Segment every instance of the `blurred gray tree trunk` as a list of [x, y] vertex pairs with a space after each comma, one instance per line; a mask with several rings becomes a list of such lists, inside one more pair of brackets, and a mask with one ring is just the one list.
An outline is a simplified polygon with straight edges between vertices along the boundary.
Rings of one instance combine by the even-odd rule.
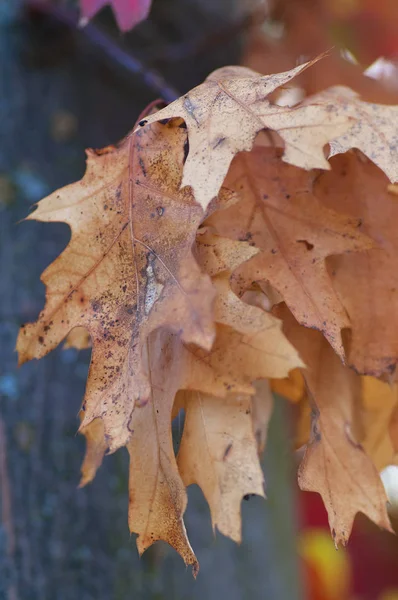
[[[127, 527], [127, 454], [124, 449], [106, 458], [95, 481], [85, 489], [76, 489], [85, 442], [76, 432], [90, 353], [59, 349], [39, 362], [30, 363], [17, 372], [14, 346], [20, 323], [35, 319], [44, 302], [44, 289], [39, 279], [42, 270], [58, 255], [69, 239], [69, 230], [64, 224], [16, 223], [30, 212], [31, 204], [56, 188], [80, 178], [84, 170], [84, 147], [101, 147], [124, 137], [145, 105], [154, 99], [153, 92], [100, 57], [81, 34], [44, 22], [29, 25], [18, 10], [18, 2], [4, 0], [0, 7], [0, 328], [0, 600], [125, 600], [131, 598], [156, 599], [245, 599], [300, 600], [300, 590], [295, 545], [295, 528], [291, 481], [291, 466], [282, 406], [277, 410], [267, 453], [268, 502], [256, 497], [243, 503], [244, 543], [239, 547], [219, 534], [213, 538], [208, 509], [198, 489], [189, 490], [187, 528], [202, 568], [196, 583], [174, 551], [162, 544], [150, 549], [140, 561]], [[177, 32], [183, 30], [186, 40], [217, 28], [224, 13], [229, 19], [233, 13], [226, 0], [208, 13], [199, 3], [190, 13], [189, 0], [157, 0], [156, 14], [176, 15], [174, 25]], [[236, 42], [194, 62], [184, 59], [165, 67], [165, 75], [182, 91], [198, 82], [213, 68], [237, 59]], [[122, 42], [136, 49], [154, 39], [158, 48], [168, 41], [169, 30], [153, 20]], [[152, 38], [159, 31], [165, 39]]]

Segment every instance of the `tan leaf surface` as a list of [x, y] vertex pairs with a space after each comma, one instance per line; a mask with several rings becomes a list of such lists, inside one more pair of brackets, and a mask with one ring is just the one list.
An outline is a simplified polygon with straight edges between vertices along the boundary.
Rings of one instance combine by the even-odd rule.
[[130, 436], [129, 423], [135, 402], [145, 403], [149, 398], [150, 386], [142, 365], [142, 346], [151, 331], [163, 325], [179, 332], [183, 340], [210, 348], [214, 335], [211, 307], [214, 293], [208, 276], [202, 274], [190, 251], [203, 213], [188, 189], [180, 190], [186, 132], [177, 126], [156, 124], [127, 137], [119, 146], [88, 152], [87, 170], [83, 180], [56, 192], [39, 203], [36, 211], [28, 218], [46, 221], [61, 221], [69, 224], [72, 231], [71, 242], [57, 260], [47, 268], [42, 277], [46, 287], [46, 305], [37, 322], [23, 327], [17, 341], [20, 363], [43, 356], [55, 347], [75, 326], [84, 326], [90, 334], [93, 349], [84, 405], [85, 411], [82, 427], [98, 416], [104, 419], [105, 431], [112, 450], [124, 445]]
[[361, 101], [358, 95], [350, 89], [345, 87], [333, 87], [310, 99], [311, 105], [318, 101], [332, 103], [339, 113], [344, 113], [352, 119], [353, 123], [349, 130], [342, 135], [330, 142], [330, 157], [340, 153], [344, 153], [353, 148], [359, 149], [388, 176], [393, 183], [398, 181], [398, 106], [389, 106], [369, 103]]
[[238, 152], [251, 149], [257, 133], [263, 129], [271, 129], [277, 132], [285, 142], [284, 160], [306, 169], [317, 168], [330, 168], [323, 154], [323, 147], [328, 141], [345, 132], [351, 126], [350, 119], [342, 111], [338, 114], [333, 103], [316, 103], [310, 107], [303, 105], [292, 109], [271, 104], [268, 96], [279, 87], [284, 85], [321, 58], [313, 60], [283, 73], [263, 76], [244, 67], [225, 67], [214, 72], [201, 84], [165, 108], [141, 121], [141, 127], [158, 120], [182, 117], [187, 125], [190, 147], [188, 157], [184, 167], [182, 186], [191, 186], [198, 202], [205, 208], [218, 193], [233, 158]]
[[171, 416], [173, 401], [178, 389], [183, 386], [185, 371], [183, 362], [184, 348], [179, 338], [163, 331], [158, 331], [151, 335], [147, 343], [148, 365], [151, 375], [152, 391], [150, 401], [135, 410], [131, 421], [132, 433], [128, 446], [130, 457], [129, 498], [129, 521], [130, 531], [138, 534], [137, 545], [140, 555], [157, 540], [164, 540], [177, 550], [187, 565], [192, 565], [194, 576], [198, 573], [199, 566], [187, 537], [183, 517], [187, 502], [185, 486], [181, 479], [174, 454], [171, 431]]
[[253, 494], [264, 496], [263, 485], [263, 474], [258, 460], [256, 440], [253, 433], [251, 413], [251, 397], [230, 395], [225, 400], [197, 392], [192, 392], [185, 395], [185, 409], [186, 413], [184, 429], [178, 456], [178, 464], [182, 479], [187, 486], [196, 483], [200, 486], [210, 507], [213, 529], [218, 528], [220, 532], [237, 542], [241, 542], [241, 502], [244, 495]]
[[[187, 563], [197, 568], [194, 556], [187, 540], [182, 518], [186, 505], [186, 496], [176, 468], [171, 438], [170, 426], [174, 397], [179, 389], [196, 390], [193, 394], [209, 399], [217, 406], [223, 415], [231, 410], [232, 394], [251, 394], [256, 390], [251, 383], [257, 379], [264, 378], [277, 369], [284, 375], [293, 367], [302, 364], [296, 352], [283, 336], [279, 321], [270, 315], [257, 315], [255, 323], [258, 329], [255, 333], [252, 324], [242, 319], [239, 332], [227, 325], [217, 325], [217, 337], [210, 352], [191, 345], [184, 345], [178, 337], [159, 331], [152, 334], [147, 344], [151, 389], [151, 397], [145, 406], [138, 407], [133, 413], [130, 425], [132, 433], [128, 446], [131, 458], [129, 523], [132, 532], [138, 533], [137, 543], [140, 554], [155, 541], [161, 539], [173, 546]], [[237, 516], [235, 507], [232, 513], [224, 514], [222, 523], [229, 523], [230, 533], [235, 538], [241, 525], [231, 526]], [[227, 322], [229, 317], [228, 301], [223, 302], [221, 290], [219, 296], [223, 305], [222, 311], [215, 306], [215, 318]], [[246, 306], [237, 298], [244, 308], [262, 313], [260, 309]], [[250, 397], [240, 401], [250, 406]], [[274, 343], [283, 352], [278, 356]], [[231, 322], [235, 318], [232, 310]], [[272, 329], [276, 330], [273, 337]]]
[[[213, 279], [217, 292], [217, 298], [215, 304], [215, 320], [219, 322], [216, 340], [210, 352], [206, 352], [194, 346], [174, 345], [175, 361], [179, 369], [179, 377], [164, 403], [172, 402], [174, 389], [186, 388], [224, 397], [229, 393], [255, 393], [256, 384], [252, 385], [252, 381], [274, 374], [287, 375], [290, 369], [303, 364], [293, 346], [287, 341], [281, 329], [281, 322], [272, 315], [242, 302], [230, 289], [228, 282], [229, 273], [225, 270], [239, 263], [238, 250], [242, 261], [253, 254], [253, 249], [246, 243], [225, 239], [208, 233], [199, 237], [197, 254], [201, 263], [206, 264], [211, 272], [222, 273]], [[91, 481], [106, 449], [102, 437], [98, 438], [96, 448], [92, 433], [96, 431], [90, 425], [82, 430], [87, 439], [86, 457], [83, 466], [83, 484]], [[131, 427], [136, 431], [134, 424], [138, 418], [145, 421], [147, 425], [140, 425], [138, 429], [146, 431], [149, 426], [154, 431], [151, 411], [147, 408], [139, 407], [132, 417]], [[157, 468], [151, 459], [152, 453], [141, 456], [146, 466], [142, 468], [142, 472], [155, 472]], [[149, 379], [152, 383], [151, 400], [159, 392], [152, 382], [158, 375], [151, 372]], [[158, 444], [156, 435], [152, 434], [144, 443]], [[131, 490], [139, 485], [139, 476], [131, 485]], [[171, 376], [166, 368], [167, 378]], [[156, 370], [155, 361], [152, 368]]]
[[340, 543], [346, 544], [350, 535], [356, 513], [362, 512], [378, 525], [386, 529], [391, 530], [387, 513], [387, 498], [377, 470], [357, 440], [355, 429], [358, 421], [359, 402], [361, 390], [359, 377], [351, 370], [343, 365], [338, 357], [323, 337], [316, 331], [302, 329], [283, 308], [287, 337], [299, 350], [307, 366], [303, 372], [313, 403], [312, 435], [299, 471], [299, 484], [301, 489], [320, 493], [328, 513], [329, 523], [336, 546]]
[[[104, 431], [104, 424], [102, 419], [96, 418], [81, 430], [81, 433], [85, 436], [86, 442], [86, 447], [85, 456], [81, 468], [81, 478], [79, 486], [80, 488], [91, 482], [94, 478], [98, 469], [101, 465], [103, 458], [108, 447], [108, 443], [106, 441]], [[79, 416], [83, 419], [83, 413]]]
[[208, 227], [205, 227], [198, 232], [197, 240], [196, 255], [198, 261], [204, 271], [212, 277], [228, 271], [232, 271], [258, 253], [260, 250], [248, 242], [240, 242], [219, 236], [215, 235]]
[[303, 399], [305, 395], [305, 382], [302, 373], [300, 369], [294, 369], [289, 374], [287, 378], [279, 379], [271, 379], [271, 387], [274, 392], [286, 398], [292, 402], [297, 403]]
[[75, 327], [67, 336], [63, 348], [66, 349], [74, 348], [80, 350], [86, 349], [91, 347], [91, 342], [89, 334], [84, 327]]
[[281, 337], [284, 348], [283, 352], [274, 349], [266, 328], [254, 335], [239, 333], [231, 327], [217, 324], [217, 335], [211, 351], [207, 352], [194, 346], [187, 346], [186, 350], [189, 357], [189, 365], [185, 368], [189, 369], [191, 383], [186, 389], [198, 389], [207, 393], [223, 397], [230, 393], [239, 394], [254, 394], [252, 382], [258, 379], [269, 377], [277, 367], [282, 377], [294, 366], [301, 362], [297, 354], [283, 337], [278, 323], [276, 327], [275, 338]]
[[384, 174], [366, 158], [355, 152], [350, 152], [344, 155], [334, 157], [331, 161], [333, 169], [329, 174], [323, 173], [316, 182], [314, 192], [327, 207], [362, 220], [360, 229], [376, 241], [376, 247], [366, 252], [330, 258], [328, 262], [334, 287], [350, 318], [351, 332], [348, 347], [348, 361], [358, 372], [370, 375], [390, 377], [394, 373], [398, 359], [398, 271], [397, 267], [398, 251], [398, 203], [396, 197], [387, 191], [388, 181]]
[[[186, 507], [186, 494], [176, 466], [171, 437], [171, 421], [173, 400], [178, 389], [199, 390], [191, 393], [210, 400], [220, 410], [220, 418], [224, 420], [235, 404], [240, 408], [234, 418], [241, 417], [244, 405], [243, 423], [249, 422], [249, 432], [242, 443], [252, 439], [256, 449], [250, 412], [251, 397], [230, 395], [235, 391], [248, 393], [255, 392], [251, 383], [255, 378], [265, 377], [273, 367], [268, 353], [262, 352], [259, 344], [259, 356], [242, 343], [244, 336], [225, 326], [217, 327], [217, 337], [211, 352], [206, 353], [195, 347], [185, 346], [178, 337], [160, 330], [152, 334], [146, 344], [151, 385], [151, 397], [145, 405], [137, 407], [133, 413], [130, 425], [132, 433], [128, 446], [130, 457], [130, 489], [129, 523], [131, 531], [138, 534], [137, 543], [138, 549], [141, 554], [156, 540], [164, 540], [178, 551], [186, 563], [192, 565], [196, 574], [198, 567], [197, 562], [187, 538], [182, 516]], [[94, 430], [94, 425], [102, 426], [102, 420], [94, 420], [82, 431], [87, 437], [87, 448], [82, 470], [82, 486], [91, 480], [102, 459], [106, 446], [103, 436], [103, 430]], [[222, 504], [227, 512], [221, 517], [219, 529], [236, 540], [240, 527], [240, 515], [236, 521], [241, 498], [238, 490], [230, 488]], [[242, 462], [240, 467], [247, 475], [256, 468]], [[256, 493], [257, 487], [254, 483], [241, 493]], [[249, 446], [245, 451], [245, 458], [252, 456]], [[263, 343], [270, 349], [270, 343], [265, 335]], [[236, 425], [240, 432], [241, 422], [237, 420]]]
[[392, 444], [393, 450], [395, 454], [398, 454], [398, 406], [394, 406], [396, 407], [393, 409], [389, 425], [389, 433]]
[[235, 286], [239, 292], [250, 287], [253, 281], [268, 281], [280, 293], [299, 322], [306, 326], [315, 328], [323, 332], [339, 356], [344, 356], [340, 330], [351, 325], [344, 308], [336, 295], [326, 268], [325, 258], [330, 255], [362, 250], [374, 246], [373, 242], [357, 229], [360, 221], [324, 208], [312, 192], [314, 175], [283, 163], [273, 150], [258, 146], [250, 153], [241, 153], [233, 162], [226, 184], [240, 194], [241, 200], [226, 210], [212, 215], [207, 222], [222, 236], [253, 242], [262, 251], [240, 267], [234, 273]]
[[230, 288], [228, 276], [218, 276], [212, 279], [217, 291], [215, 303], [215, 320], [220, 324], [228, 327], [231, 340], [240, 337], [240, 341], [232, 346], [232, 359], [240, 354], [240, 366], [236, 365], [239, 370], [251, 372], [257, 364], [262, 374], [256, 378], [275, 377], [285, 377], [291, 369], [304, 365], [295, 349], [286, 338], [282, 331], [282, 322], [269, 313], [257, 307], [246, 304], [235, 295]]
[[[131, 459], [130, 476], [130, 498], [129, 521], [131, 531], [138, 533], [137, 543], [140, 554], [155, 541], [161, 539], [173, 546], [181, 555], [187, 564], [192, 564], [197, 569], [194, 556], [187, 540], [182, 518], [186, 505], [186, 495], [175, 465], [170, 426], [174, 398], [179, 389], [196, 390], [192, 393], [211, 400], [219, 409], [221, 416], [231, 411], [231, 394], [250, 394], [254, 392], [253, 381], [277, 372], [285, 376], [290, 369], [302, 364], [297, 353], [281, 332], [281, 321], [259, 309], [246, 305], [231, 292], [228, 283], [228, 272], [213, 278], [217, 294], [214, 309], [217, 335], [211, 351], [206, 351], [195, 346], [183, 344], [179, 337], [159, 331], [152, 334], [147, 344], [151, 389], [150, 401], [134, 411], [131, 421], [132, 435], [128, 444]], [[223, 515], [220, 525], [221, 530], [235, 539], [240, 528], [239, 521], [233, 527], [236, 517], [236, 505], [223, 504], [228, 511]], [[209, 255], [214, 256], [214, 246], [207, 245]], [[228, 498], [240, 493], [230, 490]], [[245, 255], [247, 249], [245, 244], [240, 244]], [[204, 249], [198, 254], [205, 260]], [[245, 398], [242, 402], [250, 404], [250, 398]], [[221, 238], [220, 245], [226, 247]], [[240, 309], [240, 319], [237, 308], [238, 304]]]

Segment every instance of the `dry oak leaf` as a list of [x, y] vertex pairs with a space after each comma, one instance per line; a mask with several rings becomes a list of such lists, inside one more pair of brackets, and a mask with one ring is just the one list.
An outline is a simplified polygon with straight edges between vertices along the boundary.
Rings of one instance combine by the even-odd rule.
[[[174, 399], [179, 389], [193, 390], [202, 397], [209, 398], [222, 412], [229, 405], [231, 394], [249, 394], [253, 392], [252, 380], [267, 377], [275, 368], [275, 359], [282, 373], [288, 372], [291, 364], [300, 363], [294, 350], [285, 339], [286, 350], [293, 354], [276, 358], [272, 357], [271, 344], [263, 330], [253, 340], [227, 326], [217, 325], [217, 336], [211, 351], [207, 352], [196, 347], [184, 345], [178, 336], [159, 329], [151, 334], [146, 344], [151, 384], [151, 396], [149, 402], [134, 411], [130, 423], [132, 434], [127, 446], [130, 454], [130, 493], [129, 520], [130, 530], [138, 534], [137, 544], [140, 554], [156, 540], [164, 540], [176, 549], [187, 564], [192, 564], [196, 573], [198, 566], [187, 538], [182, 518], [186, 505], [186, 494], [175, 463], [171, 434], [171, 419]], [[230, 523], [231, 530], [223, 529], [226, 534], [236, 539], [238, 529], [231, 526], [236, 517], [235, 512], [223, 515], [223, 523]], [[250, 432], [253, 438], [251, 419], [249, 415]], [[242, 493], [254, 493], [252, 489]], [[214, 312], [217, 320], [217, 305]], [[282, 335], [278, 322], [278, 332]], [[245, 403], [250, 403], [249, 395]]]
[[[271, 316], [280, 347], [285, 354], [274, 356], [273, 337], [265, 315], [264, 321], [257, 315], [256, 325], [261, 330], [254, 333], [252, 325], [248, 326], [243, 318], [240, 326], [247, 334], [240, 333], [225, 325], [217, 325], [217, 335], [211, 351], [207, 352], [194, 346], [185, 346], [178, 336], [159, 330], [151, 334], [146, 344], [151, 386], [151, 400], [133, 412], [130, 425], [132, 432], [128, 445], [130, 456], [130, 493], [129, 520], [130, 530], [138, 534], [137, 544], [140, 554], [156, 540], [164, 540], [174, 547], [188, 564], [192, 564], [196, 573], [198, 566], [187, 538], [182, 518], [186, 505], [185, 489], [176, 467], [171, 436], [171, 422], [173, 402], [178, 389], [193, 390], [202, 397], [209, 398], [222, 413], [222, 417], [233, 393], [249, 394], [255, 391], [252, 384], [253, 380], [265, 377], [279, 369], [283, 377], [291, 367], [301, 363], [295, 350], [282, 335], [279, 322]], [[237, 539], [240, 519], [235, 522], [237, 508], [228, 504], [224, 508], [234, 512], [224, 513], [220, 522], [221, 531]], [[223, 301], [222, 308], [218, 309], [216, 299], [215, 318], [227, 322], [235, 320], [234, 307], [229, 308], [227, 300]], [[256, 445], [249, 414], [250, 433], [245, 440], [253, 439], [256, 453]], [[258, 487], [254, 484], [241, 494], [257, 492]], [[229, 502], [234, 494], [239, 492], [230, 490], [228, 494]], [[244, 401], [245, 405], [251, 401], [248, 396]], [[258, 312], [263, 312], [253, 307], [247, 307]], [[250, 463], [253, 471], [257, 465]]]
[[146, 403], [150, 394], [150, 385], [142, 364], [143, 345], [150, 332], [163, 325], [179, 333], [183, 341], [210, 349], [214, 336], [212, 313], [213, 290], [209, 277], [201, 272], [191, 252], [197, 229], [203, 216], [202, 210], [195, 202], [189, 188], [180, 189], [186, 131], [171, 124], [165, 125], [156, 124], [127, 137], [118, 147], [109, 147], [99, 151], [88, 151], [87, 170], [83, 179], [58, 191], [41, 201], [29, 219], [67, 222], [72, 230], [71, 241], [59, 258], [47, 268], [41, 277], [46, 286], [46, 305], [37, 322], [22, 327], [17, 342], [20, 364], [32, 358], [40, 358], [56, 347], [74, 326], [86, 327], [91, 337], [93, 348], [84, 404], [83, 428], [96, 417], [102, 417], [111, 451], [125, 445], [130, 435], [129, 423], [135, 402]]
[[[228, 281], [230, 274], [226, 269], [238, 264], [238, 248], [242, 260], [251, 256], [257, 251], [244, 242], [237, 242], [207, 233], [199, 235], [196, 254], [201, 265], [207, 265], [211, 273], [221, 273], [213, 279], [218, 294], [214, 306], [215, 319], [218, 323], [216, 340], [210, 352], [204, 351], [197, 347], [188, 345], [178, 350], [179, 354], [177, 358], [180, 368], [181, 379], [180, 386], [223, 397], [228, 393], [252, 394], [256, 391], [251, 382], [256, 379], [268, 377], [272, 375], [283, 377], [287, 375], [290, 370], [303, 365], [296, 351], [283, 334], [280, 320], [258, 308], [250, 306], [241, 301], [230, 289]], [[81, 428], [81, 433], [86, 434], [88, 444], [83, 469], [84, 482], [91, 481], [101, 462], [98, 457], [106, 451], [102, 439], [98, 438], [98, 449], [93, 448], [94, 443], [91, 426]], [[148, 378], [153, 381], [154, 374]], [[141, 417], [143, 411], [140, 406]], [[90, 473], [89, 478], [85, 473]]]
[[210, 277], [214, 277], [222, 273], [233, 271], [258, 253], [260, 250], [248, 242], [241, 242], [220, 236], [214, 233], [210, 227], [205, 226], [198, 231], [195, 252], [195, 257], [202, 268]]
[[174, 399], [178, 389], [184, 386], [188, 371], [184, 361], [190, 358], [179, 338], [163, 330], [159, 330], [151, 334], [147, 342], [147, 355], [148, 365], [151, 375], [151, 399], [145, 406], [137, 408], [133, 413], [131, 425], [133, 432], [127, 447], [130, 455], [129, 498], [129, 508], [128, 515], [130, 531], [138, 534], [137, 547], [140, 555], [157, 540], [165, 541], [177, 550], [186, 564], [192, 565], [193, 573], [196, 577], [199, 566], [187, 537], [183, 516], [187, 503], [185, 487], [178, 470], [173, 447], [171, 425], [171, 416]]
[[337, 353], [343, 358], [344, 354], [340, 330], [351, 325], [343, 306], [336, 294], [326, 267], [325, 258], [331, 255], [363, 250], [373, 247], [375, 243], [358, 230], [360, 221], [325, 208], [313, 193], [313, 181], [315, 174], [284, 163], [272, 149], [257, 146], [249, 153], [240, 153], [233, 162], [225, 183], [239, 194], [241, 200], [225, 210], [213, 214], [206, 222], [220, 235], [234, 239], [247, 240], [262, 251], [235, 270], [233, 287], [240, 294], [255, 282], [269, 282], [280, 294], [300, 323], [323, 332]]
[[352, 119], [352, 124], [349, 130], [342, 135], [334, 138], [330, 143], [330, 152], [329, 157], [346, 152], [353, 148], [359, 149], [388, 176], [392, 183], [398, 182], [398, 106], [392, 106], [370, 103], [361, 101], [358, 95], [349, 88], [338, 86], [324, 91], [304, 103], [324, 102], [333, 104], [340, 113], [344, 113]]
[[220, 532], [237, 542], [241, 542], [241, 500], [247, 494], [256, 494], [264, 497], [263, 484], [263, 473], [258, 459], [256, 439], [253, 433], [250, 396], [241, 396], [229, 395], [225, 400], [198, 392], [185, 393], [185, 423], [177, 459], [180, 473], [186, 486], [196, 483], [202, 490], [210, 508], [213, 530], [217, 527]]
[[[216, 341], [210, 353], [199, 355], [198, 348], [185, 346], [178, 337], [161, 328], [151, 334], [146, 343], [147, 368], [150, 374], [151, 392], [149, 402], [134, 409], [130, 423], [131, 435], [127, 445], [130, 456], [129, 496], [129, 522], [130, 532], [138, 534], [137, 547], [140, 555], [157, 540], [163, 540], [176, 549], [187, 564], [192, 565], [194, 576], [198, 571], [199, 565], [188, 540], [183, 519], [187, 501], [185, 486], [179, 474], [174, 454], [171, 432], [171, 421], [173, 402], [179, 389], [201, 390], [200, 394], [210, 398], [221, 407], [228, 404], [229, 400], [224, 398], [228, 391], [235, 391], [249, 393], [253, 390], [251, 380], [268, 372], [267, 357], [263, 355], [256, 362], [254, 353], [248, 353], [244, 345], [239, 346], [241, 337], [229, 328], [219, 326]], [[93, 426], [99, 420], [95, 420], [82, 430], [87, 440], [86, 454], [82, 469], [82, 486], [91, 480], [100, 464], [107, 444], [105, 439], [100, 434], [94, 438]], [[225, 514], [224, 521], [232, 524], [235, 518], [235, 511], [232, 515]], [[210, 396], [214, 390], [220, 397]], [[236, 525], [231, 535], [236, 534]]]
[[332, 171], [321, 174], [314, 186], [314, 192], [324, 205], [331, 209], [343, 212], [352, 217], [361, 219], [360, 230], [375, 240], [376, 247], [365, 252], [329, 258], [328, 263], [334, 289], [349, 315], [351, 329], [349, 342], [347, 346], [347, 360], [358, 372], [369, 375], [390, 377], [395, 372], [398, 359], [398, 271], [397, 267], [398, 253], [398, 204], [395, 196], [388, 193], [388, 179], [374, 164], [359, 153], [352, 151], [331, 159]]
[[[256, 391], [251, 382], [277, 372], [284, 376], [293, 368], [302, 364], [297, 353], [282, 334], [280, 321], [257, 308], [246, 305], [231, 292], [228, 283], [229, 273], [224, 271], [229, 264], [236, 264], [236, 250], [231, 253], [231, 245], [239, 246], [244, 258], [250, 248], [249, 244], [207, 236], [198, 236], [204, 245], [196, 254], [221, 274], [214, 278], [217, 297], [214, 308], [214, 318], [222, 324], [217, 324], [217, 337], [210, 352], [184, 343], [178, 336], [161, 329], [151, 333], [145, 344], [145, 369], [151, 383], [150, 398], [148, 402], [134, 411], [130, 423], [131, 435], [128, 445], [130, 456], [130, 484], [129, 526], [131, 531], [138, 534], [137, 544], [140, 554], [156, 540], [164, 540], [175, 548], [196, 573], [198, 568], [197, 561], [187, 538], [183, 518], [186, 505], [185, 489], [176, 466], [171, 437], [171, 422], [173, 401], [179, 389], [196, 390], [202, 395], [209, 396], [222, 407], [228, 393], [250, 394]], [[103, 450], [103, 440], [97, 438], [97, 453], [92, 445], [88, 445], [84, 472], [92, 476], [99, 464], [97, 459]], [[223, 517], [224, 521], [233, 524], [235, 513]], [[221, 257], [220, 269], [216, 268], [214, 258]], [[214, 250], [218, 239], [222, 251]], [[237, 537], [236, 524], [230, 535]], [[93, 422], [83, 432], [89, 432]], [[238, 306], [242, 315], [238, 319]], [[228, 245], [230, 252], [224, 251]]]
[[351, 118], [336, 110], [332, 102], [317, 102], [310, 106], [298, 105], [292, 108], [273, 105], [269, 98], [270, 94], [287, 83], [322, 57], [322, 55], [314, 60], [296, 67], [287, 72], [264, 76], [244, 67], [225, 67], [212, 72], [203, 83], [155, 114], [145, 118], [138, 124], [142, 127], [155, 121], [179, 117], [185, 120], [189, 138], [189, 152], [184, 168], [182, 186], [191, 186], [197, 201], [204, 209], [218, 193], [233, 158], [238, 152], [251, 149], [257, 134], [264, 129], [272, 129], [280, 135], [285, 144], [284, 160], [305, 169], [318, 168], [330, 168], [322, 150], [326, 143], [347, 131], [351, 126]]
[[[203, 270], [212, 276], [212, 281], [216, 291], [216, 295], [214, 307], [214, 318], [218, 326], [219, 336], [223, 336], [223, 344], [226, 336], [231, 336], [231, 361], [235, 363], [238, 356], [242, 350], [242, 366], [248, 362], [249, 367], [241, 368], [240, 372], [252, 372], [257, 364], [263, 374], [254, 378], [277, 377], [284, 377], [293, 369], [304, 365], [295, 349], [287, 340], [282, 331], [282, 325], [281, 321], [265, 310], [242, 301], [232, 290], [230, 286], [231, 271], [241, 264], [246, 265], [248, 260], [258, 253], [258, 249], [254, 248], [251, 243], [234, 240], [215, 235], [208, 229], [197, 237], [197, 246], [195, 254], [199, 264]], [[230, 349], [226, 346], [227, 350], [223, 359], [226, 364]], [[218, 343], [218, 339], [210, 352], [214, 356]], [[220, 215], [227, 215], [227, 210], [220, 211]], [[232, 344], [232, 338], [237, 341]], [[242, 389], [239, 393], [245, 393]]]
[[[291, 369], [305, 366], [295, 348], [286, 338], [282, 330], [282, 322], [273, 315], [257, 307], [244, 303], [231, 289], [229, 283], [229, 273], [211, 279], [217, 291], [215, 303], [215, 319], [218, 324], [218, 330], [223, 332], [223, 343], [228, 334], [231, 341], [231, 364], [235, 364], [242, 376], [246, 371], [254, 379], [270, 377], [286, 377]], [[252, 376], [256, 368], [259, 374], [255, 377]], [[224, 362], [229, 354], [229, 350], [226, 350]], [[240, 357], [240, 363], [236, 360]], [[221, 329], [220, 325], [225, 325]], [[236, 338], [236, 343], [232, 342]]]
[[[198, 567], [197, 562], [187, 538], [182, 518], [186, 505], [185, 490], [176, 467], [171, 437], [171, 421], [173, 401], [179, 389], [195, 390], [219, 405], [221, 411], [228, 405], [231, 394], [250, 394], [256, 391], [251, 382], [275, 373], [285, 376], [290, 369], [302, 364], [295, 350], [282, 334], [280, 321], [257, 308], [246, 305], [230, 292], [227, 279], [220, 277], [220, 281], [214, 281], [218, 294], [215, 304], [215, 319], [226, 324], [218, 324], [216, 339], [210, 352], [191, 345], [184, 345], [179, 337], [161, 329], [152, 333], [146, 341], [146, 366], [151, 384], [150, 400], [134, 411], [130, 422], [131, 436], [127, 446], [130, 454], [130, 491], [129, 522], [130, 530], [138, 534], [137, 544], [140, 554], [156, 540], [164, 540], [174, 547], [181, 555], [187, 564], [192, 564], [195, 573]], [[86, 482], [91, 479], [100, 462], [98, 458], [104, 450], [103, 439], [90, 437], [83, 472]], [[221, 520], [232, 528], [221, 530], [236, 539], [239, 523], [234, 524], [236, 508], [232, 514], [225, 514]], [[95, 420], [81, 431], [87, 436]], [[244, 493], [254, 493], [258, 488], [253, 485]], [[250, 416], [250, 434], [256, 448]], [[237, 318], [237, 302], [241, 311], [241, 320]], [[235, 331], [229, 323], [234, 324], [241, 331]], [[241, 400], [250, 404], [250, 397]]]
[[283, 317], [286, 335], [299, 351], [307, 366], [303, 372], [312, 402], [312, 429], [311, 438], [299, 469], [299, 485], [302, 490], [320, 493], [328, 513], [329, 524], [336, 546], [341, 543], [346, 544], [350, 535], [356, 514], [361, 511], [379, 526], [391, 531], [387, 510], [387, 499], [381, 479], [373, 463], [357, 440], [356, 429], [360, 418], [359, 405], [361, 389], [359, 376], [344, 365], [320, 333], [300, 326], [282, 305], [277, 312]]

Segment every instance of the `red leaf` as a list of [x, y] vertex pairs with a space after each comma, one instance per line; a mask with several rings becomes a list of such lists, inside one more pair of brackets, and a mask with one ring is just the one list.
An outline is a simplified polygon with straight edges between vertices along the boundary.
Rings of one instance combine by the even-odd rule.
[[102, 8], [106, 5], [111, 5], [114, 12], [117, 23], [121, 31], [127, 31], [132, 28], [147, 17], [150, 9], [151, 0], [80, 0], [81, 8], [81, 17], [84, 24], [89, 20]]

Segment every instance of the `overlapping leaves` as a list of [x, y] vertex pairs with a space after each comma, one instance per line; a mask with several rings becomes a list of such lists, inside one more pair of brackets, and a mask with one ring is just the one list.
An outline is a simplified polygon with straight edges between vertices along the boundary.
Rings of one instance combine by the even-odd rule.
[[[82, 485], [92, 480], [106, 452], [126, 445], [130, 453], [129, 524], [141, 553], [157, 540], [167, 541], [197, 573], [198, 563], [185, 529], [186, 486], [197, 482], [209, 503], [213, 527], [237, 541], [241, 538], [240, 503], [245, 494], [263, 494], [263, 476], [257, 455], [264, 449], [273, 402], [268, 383], [300, 403], [304, 417], [299, 439], [308, 446], [298, 475], [301, 487], [322, 494], [336, 543], [347, 541], [357, 512], [363, 512], [382, 527], [389, 528], [385, 494], [377, 469], [394, 458], [397, 447], [395, 396], [378, 409], [378, 420], [367, 417], [370, 409], [360, 405], [365, 397], [361, 374], [394, 381], [397, 359], [397, 273], [396, 202], [386, 176], [396, 179], [398, 127], [392, 118], [398, 108], [368, 104], [344, 90], [330, 89], [292, 108], [275, 106], [270, 94], [310, 66], [310, 62], [285, 73], [263, 77], [249, 70], [232, 67], [215, 72], [203, 84], [166, 108], [141, 120], [139, 128], [117, 146], [89, 152], [85, 178], [43, 199], [30, 219], [68, 222], [72, 231], [71, 243], [43, 275], [47, 304], [36, 322], [22, 327], [17, 345], [21, 362], [44, 356], [67, 336], [67, 344], [83, 348], [91, 338], [92, 357], [81, 417], [81, 431], [87, 438], [87, 452], [82, 468]], [[183, 409], [185, 421], [178, 457], [174, 454], [170, 421]], [[258, 131], [271, 129], [270, 141], [253, 146]], [[376, 420], [384, 435], [382, 447], [372, 425]], [[311, 406], [313, 433], [306, 439]], [[324, 158], [328, 142], [331, 161]]]

